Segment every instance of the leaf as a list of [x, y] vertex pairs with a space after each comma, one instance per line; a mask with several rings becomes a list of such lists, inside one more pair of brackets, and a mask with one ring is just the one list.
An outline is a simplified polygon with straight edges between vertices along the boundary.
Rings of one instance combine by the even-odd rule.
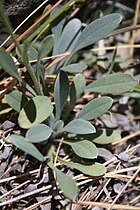
[[122, 18], [119, 14], [115, 13], [101, 17], [103, 18], [101, 18], [96, 20], [89, 24], [82, 32], [75, 45], [73, 49], [74, 51], [75, 52], [92, 44], [102, 39], [115, 29], [119, 24]]
[[37, 125], [36, 125], [29, 129], [26, 133], [26, 140], [33, 143], [38, 143], [48, 139], [51, 135], [52, 131], [52, 129], [48, 126], [44, 124], [39, 124]]
[[38, 54], [37, 50], [33, 47], [29, 47], [27, 51], [28, 59], [30, 61], [39, 59], [38, 58]]
[[102, 130], [98, 130], [96, 134], [94, 135], [93, 136], [92, 141], [98, 144], [108, 144], [120, 139], [121, 139], [121, 136], [119, 132], [115, 130], [103, 129]]
[[73, 200], [77, 197], [78, 193], [78, 189], [76, 185], [76, 182], [71, 178], [67, 175], [62, 172], [56, 168], [55, 169], [57, 180], [59, 184], [60, 189], [62, 189], [64, 195], [68, 198], [72, 200]]
[[61, 68], [63, 71], [71, 73], [82, 73], [87, 67], [87, 65], [80, 63], [76, 63], [62, 67]]
[[35, 125], [39, 124], [48, 118], [51, 114], [53, 110], [53, 107], [48, 97], [44, 96], [36, 96], [27, 102], [25, 106], [24, 106], [20, 112], [18, 120], [20, 127], [27, 129], [30, 128]]
[[68, 96], [69, 92], [69, 83], [67, 75], [64, 71], [60, 71], [56, 79], [54, 87], [54, 97], [56, 112], [56, 116], [55, 116], [57, 120], [60, 118], [62, 110], [64, 106]]
[[41, 41], [38, 51], [39, 51], [38, 60], [41, 61], [41, 59], [49, 54], [53, 47], [54, 43], [54, 39], [53, 35], [49, 35], [47, 36]]
[[7, 102], [15, 111], [20, 112], [20, 111], [23, 107], [28, 101], [28, 98], [22, 93], [16, 90], [15, 90], [10, 93], [5, 95], [6, 100]]
[[36, 147], [31, 143], [26, 141], [24, 137], [16, 135], [11, 135], [9, 138], [10, 141], [17, 147], [26, 153], [34, 157], [40, 161], [43, 162], [45, 159]]
[[64, 125], [64, 122], [61, 120], [59, 120], [55, 122], [52, 128], [54, 132], [58, 132], [57, 133], [61, 132]]
[[76, 134], [84, 134], [95, 133], [96, 131], [95, 127], [89, 122], [86, 121], [82, 119], [75, 119], [73, 120], [65, 126], [62, 130], [63, 131], [64, 131]]
[[62, 32], [60, 37], [57, 43], [57, 47], [56, 47], [54, 52], [52, 53], [57, 54], [58, 54], [66, 52], [70, 47], [70, 46], [75, 39], [82, 26], [82, 24], [80, 20], [75, 18], [73, 19], [67, 23], [67, 24]]
[[5, 98], [3, 98], [0, 102], [0, 117], [4, 114], [5, 114], [9, 113], [12, 109], [13, 108], [9, 107], [8, 103], [7, 103]]
[[86, 120], [96, 119], [96, 118], [101, 116], [102, 115], [112, 106], [113, 102], [112, 98], [104, 96], [104, 97], [97, 98], [92, 100], [87, 104], [85, 106], [80, 112], [77, 116], [76, 118], [80, 118]]
[[73, 142], [69, 141], [65, 141], [63, 142], [71, 146], [76, 155], [77, 155], [83, 158], [89, 159], [93, 159], [97, 158], [98, 154], [98, 151], [96, 147], [91, 141], [85, 140], [80, 140], [82, 141], [77, 141]]
[[70, 100], [71, 104], [75, 104], [76, 102], [80, 97], [83, 93], [84, 92], [86, 83], [85, 78], [83, 74], [79, 74], [75, 76], [73, 81], [71, 85], [70, 92]]
[[120, 94], [128, 91], [135, 87], [137, 84], [137, 83], [130, 75], [121, 73], [114, 73], [116, 74], [111, 74], [106, 76], [102, 78], [100, 78], [86, 87], [85, 92], [95, 92], [105, 94]]
[[106, 173], [106, 169], [105, 166], [99, 163], [89, 164], [87, 163], [86, 165], [78, 163], [71, 162], [67, 162], [59, 158], [59, 161], [63, 164], [71, 168], [77, 169], [78, 170], [85, 174], [92, 176], [101, 176], [105, 174]]
[[[58, 41], [62, 32], [63, 27], [65, 22], [65, 16], [66, 15], [62, 14], [59, 16], [53, 21], [51, 29], [53, 34], [54, 34], [55, 39], [53, 40], [55, 41], [54, 46], [53, 55], [55, 51], [55, 49], [57, 46]], [[51, 15], [55, 14], [60, 9], [63, 7], [59, 5], [57, 8], [52, 11]]]
[[4, 50], [5, 49], [0, 48], [0, 63], [1, 67], [5, 70], [5, 72], [14, 77], [21, 82], [22, 80], [22, 79], [17, 70], [17, 67], [16, 67], [14, 62], [12, 58], [9, 53]]

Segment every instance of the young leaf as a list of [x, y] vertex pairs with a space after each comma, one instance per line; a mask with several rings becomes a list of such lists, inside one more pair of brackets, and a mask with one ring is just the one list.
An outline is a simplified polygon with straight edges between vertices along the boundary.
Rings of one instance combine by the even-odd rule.
[[16, 67], [14, 62], [12, 58], [9, 53], [5, 51], [5, 50], [1, 48], [0, 51], [0, 64], [5, 71], [5, 72], [14, 77], [19, 81], [22, 82], [22, 79], [17, 70], [17, 67]]
[[[62, 32], [63, 27], [65, 22], [65, 14], [62, 14], [56, 18], [53, 22], [52, 25], [51, 30], [54, 35], [55, 40], [54, 38], [55, 44], [54, 42], [53, 56], [55, 51], [56, 51], [55, 47], [56, 49], [57, 45], [59, 39]], [[51, 16], [61, 9], [63, 7], [59, 5], [57, 8], [52, 11]]]
[[41, 61], [42, 58], [48, 55], [51, 50], [52, 50], [54, 43], [54, 39], [53, 35], [48, 35], [48, 36], [44, 38], [41, 42], [38, 50], [39, 52], [38, 57], [38, 61]]
[[53, 110], [53, 107], [48, 97], [44, 96], [36, 96], [27, 102], [25, 106], [24, 106], [20, 112], [18, 120], [20, 127], [27, 129], [30, 128], [35, 125], [39, 124], [48, 118], [51, 114]]
[[51, 136], [52, 130], [50, 127], [44, 124], [39, 124], [37, 125], [36, 125], [29, 129], [26, 134], [26, 140], [33, 143], [38, 143], [42, 141], [46, 140]]
[[75, 119], [73, 120], [65, 126], [62, 130], [68, 132], [76, 134], [84, 134], [95, 133], [96, 131], [95, 127], [89, 122], [82, 119]]
[[98, 151], [96, 147], [91, 141], [86, 140], [83, 140], [79, 141], [72, 142], [68, 141], [65, 141], [63, 142], [71, 146], [76, 155], [77, 155], [83, 158], [89, 159], [93, 159], [97, 158], [98, 154]]
[[59, 158], [59, 161], [63, 164], [71, 168], [77, 169], [78, 170], [85, 174], [92, 176], [101, 176], [105, 174], [106, 173], [106, 169], [104, 165], [103, 167], [103, 165], [99, 163], [89, 164], [84, 165], [84, 164], [77, 163], [71, 162], [67, 162]]
[[85, 106], [80, 112], [76, 118], [80, 118], [86, 120], [91, 120], [101, 116], [102, 115], [112, 106], [113, 102], [112, 98], [108, 97], [104, 97], [106, 96], [94, 99], [87, 104]]
[[61, 132], [64, 125], [64, 122], [61, 120], [59, 120], [55, 122], [52, 128], [54, 132], [58, 132], [57, 133]]
[[100, 130], [99, 129], [95, 135], [93, 135], [92, 140], [92, 141], [98, 144], [108, 144], [120, 139], [121, 139], [121, 136], [118, 131], [114, 130], [104, 129]]
[[63, 71], [71, 73], [82, 73], [87, 67], [87, 65], [80, 63], [76, 63], [62, 67], [61, 68]]
[[40, 161], [43, 162], [45, 159], [36, 147], [31, 143], [26, 141], [24, 137], [16, 135], [11, 135], [9, 138], [10, 141], [17, 147], [26, 153], [34, 157]]
[[67, 24], [62, 32], [60, 37], [57, 43], [57, 47], [55, 47], [55, 51], [52, 53], [57, 54], [58, 54], [66, 52], [70, 47], [72, 43], [75, 39], [82, 26], [82, 24], [80, 20], [75, 18], [73, 19], [67, 23]]
[[62, 189], [64, 195], [68, 198], [72, 200], [73, 200], [77, 197], [78, 193], [78, 189], [76, 185], [76, 182], [71, 178], [67, 175], [62, 172], [56, 168], [55, 169], [57, 180], [59, 184], [60, 189]]
[[69, 83], [67, 74], [63, 71], [60, 71], [56, 79], [54, 87], [54, 98], [56, 110], [56, 116], [55, 116], [57, 120], [60, 118], [61, 114], [61, 112], [64, 106], [68, 96], [69, 92]]
[[20, 112], [20, 111], [23, 107], [28, 102], [28, 98], [22, 93], [16, 90], [15, 90], [10, 93], [5, 95], [6, 100], [7, 102], [15, 111]]
[[75, 52], [92, 44], [102, 39], [115, 29], [119, 24], [122, 18], [119, 14], [115, 13], [114, 14], [110, 14], [102, 17], [102, 18], [96, 20], [91, 23], [83, 30], [74, 47], [73, 50]]
[[84, 92], [86, 83], [85, 78], [83, 74], [79, 74], [75, 76], [73, 81], [71, 85], [70, 92], [70, 100], [71, 104], [75, 104], [76, 102], [82, 94]]
[[86, 87], [85, 92], [95, 92], [105, 94], [120, 94], [128, 91], [135, 87], [137, 84], [137, 83], [130, 75], [121, 73], [114, 73], [116, 74], [111, 74], [106, 76], [102, 78], [100, 78]]

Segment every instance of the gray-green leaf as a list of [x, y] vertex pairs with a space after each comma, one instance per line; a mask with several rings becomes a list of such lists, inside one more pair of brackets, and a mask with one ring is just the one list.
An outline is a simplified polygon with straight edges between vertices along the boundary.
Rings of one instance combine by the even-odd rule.
[[38, 143], [42, 141], [46, 140], [51, 136], [52, 130], [50, 127], [44, 124], [39, 124], [37, 125], [36, 125], [29, 129], [26, 134], [26, 140], [33, 143]]
[[80, 63], [76, 63], [62, 67], [61, 68], [63, 71], [71, 73], [82, 73], [87, 67], [87, 65]]
[[32, 127], [33, 126], [41, 123], [48, 118], [51, 114], [53, 110], [53, 107], [48, 97], [44, 96], [36, 96], [27, 102], [25, 106], [24, 106], [20, 112], [18, 120], [20, 127], [27, 129]]
[[43, 162], [45, 159], [36, 147], [31, 143], [26, 141], [24, 137], [16, 135], [11, 135], [9, 138], [10, 141], [17, 147], [26, 153], [34, 157], [40, 161]]
[[68, 132], [76, 134], [84, 134], [95, 133], [96, 131], [95, 127], [89, 122], [82, 119], [75, 119], [73, 120], [65, 126], [62, 130]]
[[23, 93], [16, 90], [13, 91], [5, 96], [7, 102], [15, 111], [20, 112], [20, 111], [25, 105], [28, 101], [28, 99]]
[[83, 74], [77, 74], [74, 78], [72, 84], [71, 83], [70, 94], [70, 100], [71, 104], [75, 104], [76, 102], [80, 97], [83, 93], [84, 92], [86, 83], [85, 78]]
[[77, 197], [78, 193], [78, 189], [76, 185], [76, 182], [70, 177], [62, 172], [56, 168], [55, 169], [57, 180], [59, 184], [60, 189], [62, 189], [64, 195], [68, 198], [72, 200], [73, 200]]
[[85, 106], [79, 113], [77, 117], [75, 118], [80, 118], [86, 120], [91, 120], [101, 116], [102, 115], [112, 106], [113, 102], [112, 98], [108, 97], [104, 97], [106, 96], [94, 99], [87, 104]]
[[120, 139], [121, 139], [121, 136], [119, 132], [115, 130], [103, 129], [102, 130], [98, 130], [96, 134], [94, 135], [93, 136], [92, 141], [99, 144], [108, 144]]
[[114, 73], [116, 74], [111, 74], [106, 76], [102, 78], [100, 78], [86, 87], [85, 92], [95, 92], [105, 94], [120, 94], [128, 91], [135, 87], [137, 84], [137, 83], [130, 75], [121, 73]]
[[115, 29], [119, 24], [122, 18], [119, 14], [115, 13], [114, 14], [110, 14], [102, 17], [102, 18], [96, 20], [89, 24], [82, 32], [75, 45], [73, 49], [74, 51], [75, 52], [92, 44], [102, 39]]
[[55, 116], [57, 120], [60, 118], [62, 110], [64, 106], [68, 96], [69, 92], [69, 83], [67, 74], [63, 71], [60, 71], [56, 79], [54, 87], [54, 97], [56, 112], [56, 116]]
[[1, 67], [5, 70], [5, 72], [14, 77], [19, 81], [22, 82], [22, 79], [17, 70], [17, 68], [12, 58], [9, 53], [5, 51], [5, 50], [1, 48], [0, 51], [0, 63]]
[[80, 171], [85, 174], [92, 176], [101, 176], [105, 174], [106, 173], [106, 169], [105, 166], [101, 165], [103, 164], [98, 163], [90, 164], [86, 165], [78, 163], [71, 162], [67, 162], [61, 159], [59, 159], [60, 162], [65, 165], [71, 168], [74, 168]]
[[89, 159], [93, 159], [97, 158], [98, 154], [98, 151], [96, 147], [91, 141], [85, 140], [80, 140], [82, 141], [77, 141], [73, 142], [69, 141], [65, 141], [63, 142], [71, 146], [75, 154], [83, 158]]

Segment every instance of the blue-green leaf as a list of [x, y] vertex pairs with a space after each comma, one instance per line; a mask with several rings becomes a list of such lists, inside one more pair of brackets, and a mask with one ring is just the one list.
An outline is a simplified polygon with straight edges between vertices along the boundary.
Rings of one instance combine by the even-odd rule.
[[48, 97], [44, 96], [36, 96], [27, 102], [25, 106], [24, 106], [20, 112], [18, 120], [20, 127], [27, 129], [32, 127], [33, 126], [41, 123], [48, 118], [51, 114], [53, 110], [53, 107]]
[[85, 106], [79, 113], [76, 118], [80, 118], [86, 120], [91, 120], [101, 116], [102, 115], [111, 108], [111, 107], [113, 103], [113, 102], [112, 98], [108, 97], [104, 97], [106, 96], [94, 99], [87, 104]]
[[122, 18], [119, 14], [115, 13], [114, 14], [110, 14], [102, 17], [101, 18], [94, 21], [87, 26], [82, 32], [75, 45], [73, 49], [74, 51], [75, 52], [92, 44], [102, 39], [115, 29], [119, 24]]
[[41, 59], [49, 54], [53, 47], [54, 43], [54, 39], [53, 35], [49, 35], [47, 36], [42, 40], [38, 49], [38, 61], [41, 61]]
[[51, 135], [52, 131], [52, 129], [48, 126], [44, 124], [39, 124], [37, 125], [36, 125], [29, 129], [26, 133], [26, 140], [33, 143], [38, 143], [48, 139]]
[[54, 52], [52, 53], [57, 54], [58, 54], [66, 52], [70, 47], [73, 41], [76, 37], [82, 26], [82, 24], [80, 20], [75, 18], [73, 19], [67, 23], [67, 24], [62, 32], [57, 44], [57, 46]]
[[73, 200], [77, 197], [78, 193], [78, 189], [76, 185], [76, 182], [70, 177], [62, 172], [56, 168], [55, 169], [57, 180], [59, 184], [60, 189], [62, 189], [64, 195], [68, 198], [72, 200]]
[[11, 135], [9, 138], [10, 141], [17, 147], [26, 153], [34, 157], [40, 161], [43, 162], [45, 159], [36, 147], [31, 143], [26, 141], [24, 137], [16, 135]]
[[1, 67], [5, 70], [5, 72], [14, 77], [19, 81], [22, 82], [22, 79], [17, 70], [17, 68], [12, 58], [9, 53], [5, 51], [5, 50], [1, 48], [0, 51], [0, 63]]
[[68, 96], [69, 92], [69, 83], [67, 74], [63, 71], [60, 71], [56, 79], [54, 87], [54, 98], [56, 111], [56, 115], [55, 116], [57, 120], [60, 118], [62, 110], [64, 106]]
[[13, 91], [5, 96], [7, 102], [15, 111], [20, 112], [20, 111], [25, 105], [28, 101], [28, 99], [23, 93], [18, 91], [19, 90], [15, 90]]
[[71, 83], [70, 94], [70, 100], [71, 104], [75, 104], [76, 102], [84, 92], [86, 83], [85, 78], [83, 74], [77, 74], [74, 78], [72, 84]]
[[118, 140], [122, 138], [121, 137], [120, 133], [116, 130], [102, 129], [103, 130], [98, 130], [96, 134], [94, 136], [93, 134], [92, 141], [98, 144], [108, 144]]
[[86, 140], [83, 140], [79, 141], [74, 141], [76, 142], [69, 141], [65, 141], [63, 142], [71, 146], [75, 154], [83, 158], [89, 159], [93, 159], [97, 158], [98, 154], [98, 151], [96, 147], [91, 141]]
[[85, 174], [92, 176], [101, 176], [105, 174], [106, 173], [106, 169], [105, 166], [101, 165], [103, 164], [97, 163], [96, 162], [93, 164], [84, 164], [86, 165], [79, 163], [75, 163], [71, 161], [72, 162], [67, 162], [59, 158], [59, 161], [63, 164], [71, 168], [77, 169], [78, 170]]
[[61, 68], [63, 71], [71, 73], [82, 73], [87, 67], [87, 65], [80, 63], [76, 63], [62, 67]]
[[75, 119], [73, 120], [65, 126], [62, 130], [68, 132], [76, 134], [84, 134], [95, 133], [96, 131], [95, 127], [89, 122], [82, 119]]
[[128, 91], [135, 87], [137, 84], [137, 83], [130, 75], [121, 73], [114, 73], [98, 79], [86, 87], [85, 92], [95, 92], [105, 94], [120, 94]]

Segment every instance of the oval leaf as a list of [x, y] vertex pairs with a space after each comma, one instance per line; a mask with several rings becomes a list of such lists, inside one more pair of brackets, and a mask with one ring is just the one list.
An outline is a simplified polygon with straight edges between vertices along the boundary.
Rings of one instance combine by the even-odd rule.
[[42, 40], [38, 49], [39, 54], [38, 55], [38, 60], [41, 61], [41, 59], [49, 54], [53, 47], [54, 43], [54, 36], [53, 35], [49, 35]]
[[115, 130], [103, 129], [102, 130], [98, 130], [96, 134], [92, 136], [94, 137], [93, 138], [92, 141], [99, 144], [108, 144], [120, 139], [121, 139], [121, 136], [119, 132]]
[[60, 71], [56, 79], [54, 87], [54, 98], [56, 110], [56, 119], [58, 120], [60, 118], [61, 114], [61, 112], [64, 106], [68, 96], [69, 92], [69, 83], [67, 74], [63, 71]]
[[17, 68], [12, 58], [9, 53], [5, 51], [5, 50], [1, 48], [0, 51], [0, 63], [1, 67], [5, 70], [5, 72], [14, 77], [21, 82], [22, 80], [22, 79], [17, 70]]
[[55, 51], [52, 53], [57, 54], [58, 54], [66, 52], [69, 48], [72, 43], [75, 39], [82, 26], [82, 24], [80, 20], [75, 18], [73, 19], [67, 23], [67, 24], [62, 32], [60, 37], [57, 43], [57, 47], [55, 47]]
[[101, 116], [102, 115], [112, 106], [113, 102], [112, 98], [108, 97], [102, 97], [94, 99], [87, 104], [85, 106], [80, 112], [76, 118], [81, 118], [85, 120], [91, 120]]
[[114, 73], [116, 74], [111, 74], [106, 76], [102, 78], [100, 78], [86, 87], [85, 92], [93, 92], [109, 94], [120, 94], [128, 91], [135, 87], [137, 84], [137, 83], [130, 75], [121, 73]]
[[41, 142], [42, 141], [46, 140], [51, 136], [52, 130], [50, 127], [44, 124], [38, 124], [40, 125], [36, 125], [29, 129], [26, 134], [26, 140], [30, 142], [37, 143]]
[[66, 66], [62, 67], [61, 69], [64, 71], [71, 73], [82, 73], [87, 67], [87, 65], [80, 63], [76, 63]]
[[106, 169], [105, 166], [99, 163], [90, 164], [86, 165], [78, 163], [71, 162], [67, 162], [61, 159], [59, 159], [60, 162], [65, 165], [73, 169], [73, 168], [78, 170], [85, 174], [92, 176], [101, 176], [105, 174], [106, 173]]
[[76, 155], [80, 156], [80, 157], [89, 159], [93, 159], [97, 158], [98, 154], [98, 151], [96, 147], [91, 141], [86, 140], [83, 140], [74, 142], [66, 141], [63, 142], [71, 146]]
[[62, 172], [56, 168], [55, 169], [57, 180], [59, 184], [60, 189], [62, 189], [64, 195], [68, 198], [72, 200], [73, 200], [77, 197], [78, 193], [78, 189], [76, 185], [76, 182], [71, 178], [67, 175]]
[[10, 141], [17, 147], [26, 153], [34, 157], [40, 161], [43, 162], [45, 159], [36, 147], [31, 143], [26, 141], [24, 137], [16, 135], [11, 135], [9, 138]]
[[28, 101], [28, 99], [25, 95], [20, 92], [16, 90], [13, 91], [5, 96], [7, 102], [15, 111], [20, 112], [20, 111], [25, 105]]
[[44, 96], [36, 96], [26, 103], [26, 104], [22, 109], [20, 112], [18, 120], [20, 127], [27, 129], [30, 128], [35, 125], [39, 124], [48, 118], [51, 114], [53, 110], [53, 107], [48, 97]]
[[70, 92], [70, 100], [71, 104], [75, 104], [76, 102], [80, 97], [83, 93], [84, 92], [86, 83], [85, 78], [83, 74], [79, 74], [75, 76], [73, 81], [71, 85]]
[[117, 14], [113, 13], [115, 14], [110, 14], [103, 17], [94, 21], [87, 26], [82, 32], [76, 43], [74, 47], [74, 52], [75, 52], [92, 44], [102, 39], [115, 29], [119, 24], [122, 18], [119, 14]]
[[64, 122], [61, 120], [59, 120], [55, 122], [52, 128], [54, 132], [58, 132], [57, 133], [61, 132], [63, 127], [64, 127]]
[[82, 119], [75, 119], [73, 120], [65, 126], [62, 130], [68, 132], [76, 134], [84, 134], [95, 133], [96, 131], [95, 127], [89, 122], [86, 121]]

